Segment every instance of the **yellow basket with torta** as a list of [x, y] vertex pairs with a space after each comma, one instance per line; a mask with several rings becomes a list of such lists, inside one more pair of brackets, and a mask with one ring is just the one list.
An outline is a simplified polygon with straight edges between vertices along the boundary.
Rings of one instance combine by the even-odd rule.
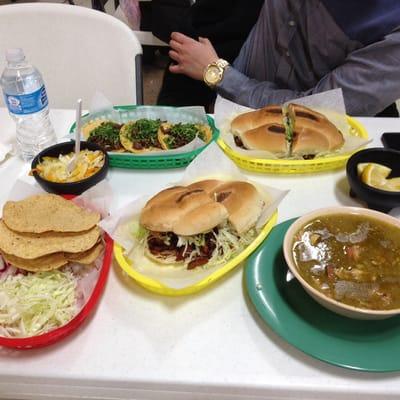
[[129, 255], [120, 244], [115, 243], [114, 252], [117, 262], [123, 270], [140, 285], [151, 291], [162, 295], [177, 296], [192, 294], [205, 288], [226, 274], [247, 258], [267, 236], [277, 222], [277, 210], [273, 211], [266, 220], [262, 217], [266, 204], [256, 187], [247, 182], [209, 180], [197, 182], [185, 187], [180, 186], [163, 190], [149, 200], [138, 215], [123, 230], [130, 231], [135, 240]]
[[[258, 110], [242, 114], [231, 121], [231, 132], [234, 136], [235, 144], [243, 149], [265, 151], [278, 154], [277, 158], [265, 158], [248, 156], [232, 148], [221, 136], [217, 142], [222, 149], [239, 167], [252, 172], [279, 174], [298, 174], [322, 172], [341, 168], [345, 165], [347, 160], [356, 150], [352, 150], [344, 153], [340, 151], [345, 139], [341, 132], [323, 115], [306, 107], [290, 104], [286, 111], [282, 111], [282, 106], [271, 106]], [[364, 140], [368, 139], [368, 134], [364, 126], [354, 118], [346, 116], [346, 120], [349, 125], [349, 135]], [[288, 151], [296, 157], [285, 157]]]

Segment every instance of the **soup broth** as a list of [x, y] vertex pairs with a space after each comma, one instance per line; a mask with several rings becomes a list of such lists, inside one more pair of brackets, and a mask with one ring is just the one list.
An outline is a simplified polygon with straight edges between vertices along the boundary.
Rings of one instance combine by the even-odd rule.
[[320, 292], [329, 297], [348, 305], [375, 310], [385, 310], [400, 308], [400, 229], [372, 218], [363, 216], [338, 214], [321, 217], [310, 222], [297, 233], [293, 245], [293, 256], [299, 272], [308, 283]]

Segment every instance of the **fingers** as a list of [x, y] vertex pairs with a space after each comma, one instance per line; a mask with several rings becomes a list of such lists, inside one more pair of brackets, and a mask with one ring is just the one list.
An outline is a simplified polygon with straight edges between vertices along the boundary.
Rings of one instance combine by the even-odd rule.
[[170, 64], [169, 69], [170, 72], [173, 73], [182, 73], [181, 68], [179, 64]]
[[179, 32], [172, 32], [171, 35], [171, 40], [181, 43], [183, 43], [188, 42], [193, 40], [193, 39]]
[[179, 53], [173, 50], [170, 50], [169, 53], [168, 52], [170, 58], [179, 63], [180, 62], [180, 58]]
[[199, 42], [207, 45], [211, 45], [212, 47], [211, 41], [210, 43], [209, 39], [201, 37], [199, 37]]
[[182, 44], [181, 43], [174, 40], [171, 40], [169, 43], [169, 45], [172, 49], [177, 51], [181, 50], [182, 46]]

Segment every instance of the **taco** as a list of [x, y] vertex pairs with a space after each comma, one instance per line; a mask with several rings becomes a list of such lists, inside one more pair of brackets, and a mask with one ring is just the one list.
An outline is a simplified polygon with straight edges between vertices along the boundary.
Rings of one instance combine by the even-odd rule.
[[139, 120], [128, 122], [121, 128], [120, 135], [120, 140], [123, 147], [130, 152], [138, 153], [162, 150], [161, 144], [158, 139], [158, 131], [162, 121], [159, 119], [155, 120], [149, 119], [139, 119]]
[[120, 130], [123, 125], [107, 120], [94, 120], [96, 121], [91, 121], [83, 126], [82, 131], [83, 135], [88, 142], [94, 143], [102, 147], [107, 151], [124, 151], [120, 141]]
[[158, 139], [163, 149], [167, 150], [171, 149], [175, 149], [183, 146], [189, 143], [198, 137], [206, 143], [210, 142], [212, 138], [212, 133], [211, 128], [207, 125], [203, 124], [185, 123], [178, 123], [174, 124], [168, 123], [162, 123], [158, 131]]

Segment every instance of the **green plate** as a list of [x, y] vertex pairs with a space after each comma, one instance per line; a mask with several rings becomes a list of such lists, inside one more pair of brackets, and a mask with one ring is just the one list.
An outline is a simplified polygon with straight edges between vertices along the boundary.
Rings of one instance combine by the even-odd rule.
[[289, 343], [305, 353], [322, 361], [338, 366], [362, 371], [379, 372], [400, 371], [400, 316], [379, 321], [360, 321], [340, 316], [322, 307], [309, 296], [295, 278], [288, 272], [288, 268], [283, 255], [282, 244], [285, 233], [294, 221], [294, 218], [276, 226], [267, 238], [246, 262], [245, 274], [246, 286], [250, 298], [261, 317], [276, 333]]

